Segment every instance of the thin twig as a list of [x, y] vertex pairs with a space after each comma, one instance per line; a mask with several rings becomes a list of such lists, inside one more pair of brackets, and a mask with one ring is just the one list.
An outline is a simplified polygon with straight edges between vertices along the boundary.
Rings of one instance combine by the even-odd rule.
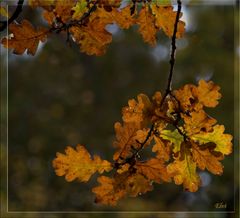
[[23, 7], [24, 0], [19, 0], [17, 4], [17, 6], [14, 12], [10, 18], [6, 21], [1, 21], [0, 32], [4, 31], [10, 23], [11, 24], [16, 18], [17, 20], [17, 18], [22, 11], [22, 7]]
[[177, 29], [180, 17], [181, 11], [181, 0], [178, 0], [177, 2], [178, 6], [176, 18], [174, 26], [174, 29], [171, 42], [171, 54], [169, 64], [170, 62], [170, 69], [168, 78], [167, 87], [164, 96], [162, 100], [161, 105], [162, 106], [165, 100], [165, 99], [170, 92], [171, 92], [172, 88], [172, 83], [173, 71], [175, 62], [176, 44], [176, 39]]

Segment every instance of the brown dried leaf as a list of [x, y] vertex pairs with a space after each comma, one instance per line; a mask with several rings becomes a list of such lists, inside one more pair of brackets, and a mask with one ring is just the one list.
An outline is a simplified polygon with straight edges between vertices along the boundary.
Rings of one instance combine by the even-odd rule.
[[23, 54], [27, 49], [27, 54], [35, 55], [39, 42], [40, 41], [44, 42], [46, 40], [48, 31], [44, 28], [41, 28], [35, 29], [29, 21], [25, 20], [24, 20], [19, 24], [15, 23], [11, 23], [9, 26], [9, 30], [11, 33], [9, 38], [6, 37], [2, 39], [1, 43], [7, 48], [12, 48], [14, 54], [19, 54], [17, 55]]

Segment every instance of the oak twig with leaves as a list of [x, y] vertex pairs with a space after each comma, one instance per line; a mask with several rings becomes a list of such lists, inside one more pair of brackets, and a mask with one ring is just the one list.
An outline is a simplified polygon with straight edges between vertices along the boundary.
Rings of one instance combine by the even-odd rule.
[[[172, 39], [171, 48], [170, 67], [166, 90], [162, 95], [159, 91], [149, 98], [144, 94], [139, 94], [136, 99], [129, 100], [128, 105], [122, 108], [122, 122], [116, 122], [114, 126], [116, 134], [116, 138], [112, 145], [117, 149], [113, 156], [113, 161], [102, 160], [99, 156], [91, 156], [84, 145], [77, 145], [75, 149], [69, 146], [65, 149], [65, 154], [57, 153], [57, 157], [53, 161], [53, 166], [58, 176], [65, 176], [66, 181], [72, 181], [76, 179], [81, 182], [87, 182], [94, 173], [112, 172], [105, 176], [99, 176], [97, 180], [99, 185], [91, 190], [96, 194], [95, 202], [110, 205], [116, 205], [119, 200], [127, 196], [135, 197], [152, 190], [154, 184], [174, 181], [176, 185], [183, 185], [184, 189], [195, 193], [202, 184], [198, 174], [198, 170], [207, 170], [213, 174], [220, 175], [224, 172], [221, 160], [232, 152], [232, 136], [224, 133], [225, 129], [223, 125], [219, 125], [216, 120], [208, 115], [205, 110], [206, 106], [212, 108], [216, 107], [221, 96], [219, 86], [210, 81], [199, 80], [198, 85], [188, 84], [176, 90], [172, 90], [172, 82], [175, 59], [176, 45], [176, 39], [183, 36], [185, 23], [179, 19], [182, 15], [181, 10], [181, 0], [177, 1], [178, 7], [176, 12], [171, 5], [163, 5], [160, 1], [130, 0], [124, 7], [121, 0], [114, 1], [110, 0], [76, 0], [58, 1], [52, 0], [44, 2], [37, 0], [29, 0], [28, 3], [34, 8], [41, 8], [43, 17], [47, 22], [49, 26], [34, 28], [27, 19], [20, 22], [11, 21], [8, 27], [10, 35], [2, 39], [1, 43], [6, 47], [12, 49], [15, 54], [23, 54], [26, 50], [31, 56], [35, 54], [40, 40], [44, 41], [52, 34], [65, 34], [67, 42], [77, 43], [82, 51], [89, 55], [103, 55], [106, 51], [107, 46], [112, 40], [112, 35], [105, 29], [108, 24], [116, 24], [122, 29], [127, 29], [134, 25], [138, 25], [138, 30], [146, 43], [155, 46], [157, 41], [156, 36], [157, 32], [161, 30]], [[142, 158], [143, 151], [150, 147], [153, 153], [147, 158]]]

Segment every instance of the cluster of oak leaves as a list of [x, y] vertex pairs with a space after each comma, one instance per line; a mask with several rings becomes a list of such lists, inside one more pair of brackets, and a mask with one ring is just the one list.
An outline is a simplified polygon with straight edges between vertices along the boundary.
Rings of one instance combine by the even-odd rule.
[[[184, 189], [193, 192], [197, 191], [201, 183], [197, 170], [206, 170], [217, 175], [221, 175], [223, 171], [223, 166], [220, 161], [232, 152], [232, 136], [224, 133], [224, 126], [216, 124], [217, 121], [204, 111], [204, 107], [216, 107], [221, 96], [219, 92], [220, 87], [211, 82], [200, 80], [198, 86], [189, 84], [177, 90], [170, 92], [163, 98], [160, 92], [156, 92], [151, 99], [143, 94], [137, 95], [137, 100], [131, 99], [122, 111], [123, 123], [115, 122], [116, 139], [112, 145], [117, 149], [114, 154], [112, 163], [102, 159], [98, 156], [91, 156], [84, 146], [77, 145], [76, 150], [70, 146], [65, 149], [66, 154], [57, 153], [57, 157], [53, 160], [53, 166], [58, 176], [64, 176], [68, 182], [76, 179], [81, 182], [87, 182], [95, 172], [101, 173], [110, 172], [107, 176], [101, 176], [97, 179], [100, 185], [91, 189], [96, 195], [96, 202], [104, 204], [115, 205], [118, 200], [126, 196], [136, 196], [152, 190], [154, 183], [170, 182], [174, 180], [177, 185], [183, 184]], [[167, 36], [172, 37], [176, 17], [176, 13], [170, 5], [161, 6], [160, 1], [130, 1], [123, 6], [120, 1], [104, 0], [93, 1], [81, 0], [77, 1], [73, 0], [61, 1], [50, 0], [44, 3], [38, 0], [30, 0], [29, 4], [33, 7], [41, 8], [43, 17], [47, 22], [49, 27], [34, 28], [29, 21], [15, 22], [9, 25], [10, 35], [2, 39], [1, 43], [6, 47], [12, 49], [15, 54], [23, 54], [26, 50], [28, 54], [34, 55], [40, 41], [45, 41], [48, 35], [55, 33], [64, 33], [80, 46], [80, 50], [90, 55], [101, 55], [105, 53], [106, 47], [112, 40], [112, 35], [105, 29], [108, 24], [116, 24], [124, 30], [136, 24], [145, 42], [153, 46], [156, 44], [156, 33], [162, 29]], [[182, 37], [184, 30], [184, 22], [179, 21], [178, 26], [177, 37]], [[152, 154], [147, 157], [140, 157], [144, 149], [150, 149]]]
[[[116, 139], [112, 144], [117, 150], [113, 156], [113, 163], [103, 160], [98, 156], [91, 157], [83, 145], [77, 145], [76, 150], [71, 147], [66, 147], [65, 154], [57, 153], [57, 157], [53, 160], [53, 166], [57, 175], [61, 176], [65, 175], [66, 181], [71, 181], [77, 179], [82, 182], [86, 182], [90, 179], [91, 175], [98, 171], [101, 175], [104, 171], [113, 171], [110, 176], [101, 176], [97, 179], [100, 185], [91, 189], [96, 195], [96, 202], [104, 204], [115, 205], [117, 201], [125, 196], [135, 196], [153, 190], [153, 183], [171, 182], [172, 178], [177, 185], [183, 184], [184, 189], [193, 192], [197, 191], [201, 183], [197, 169], [206, 170], [217, 175], [221, 175], [223, 171], [223, 166], [220, 161], [232, 152], [232, 136], [228, 134], [224, 134], [224, 126], [216, 124], [216, 120], [208, 115], [204, 110], [204, 107], [215, 107], [218, 103], [218, 99], [222, 96], [219, 92], [220, 87], [211, 82], [207, 82], [200, 80], [198, 86], [188, 84], [181, 88], [173, 92], [162, 102], [163, 98], [160, 92], [156, 92], [150, 100], [147, 95], [141, 94], [137, 96], [137, 101], [133, 99], [129, 100], [128, 105], [122, 109], [122, 115], [123, 123], [117, 122], [115, 124]], [[142, 159], [140, 155], [141, 150], [149, 147], [153, 150], [150, 157]]]
[[[47, 38], [49, 36], [54, 33], [67, 33], [68, 37], [78, 44], [81, 51], [89, 55], [102, 55], [105, 53], [107, 45], [111, 43], [112, 39], [112, 34], [106, 30], [107, 25], [112, 24], [117, 24], [122, 29], [127, 29], [134, 25], [139, 26], [138, 30], [145, 42], [146, 42], [153, 46], [156, 45], [156, 35], [159, 30], [163, 30], [168, 37], [172, 36], [173, 32], [176, 13], [171, 5], [165, 6], [161, 5], [159, 0], [149, 1], [122, 1], [126, 3], [123, 5], [121, 0], [95, 0], [91, 1], [87, 0], [63, 0], [50, 0], [46, 1], [38, 0], [29, 0], [28, 2], [31, 7], [41, 9], [42, 17], [47, 23], [49, 27], [42, 27], [34, 28], [28, 20], [24, 20], [18, 23], [10, 23], [9, 28], [10, 36], [3, 39], [2, 43], [5, 47], [12, 48], [15, 54], [22, 54], [27, 50], [28, 54], [34, 55], [40, 41], [44, 42]], [[184, 22], [180, 21], [178, 25], [178, 30], [177, 37], [181, 37], [184, 31]]]

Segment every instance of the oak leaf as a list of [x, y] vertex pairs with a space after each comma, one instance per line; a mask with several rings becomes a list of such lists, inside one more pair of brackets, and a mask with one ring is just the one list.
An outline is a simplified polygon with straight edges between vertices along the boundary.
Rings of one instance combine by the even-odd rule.
[[209, 132], [212, 128], [213, 125], [216, 124], [217, 121], [213, 118], [207, 115], [205, 111], [201, 109], [198, 111], [194, 111], [188, 114], [189, 115], [183, 114], [182, 113], [182, 117], [184, 121], [184, 130], [186, 131], [188, 136], [198, 133], [201, 131]]
[[81, 1], [77, 1], [76, 5], [72, 8], [73, 13], [72, 18], [75, 19], [80, 19], [83, 15], [83, 14], [87, 12], [88, 10], [87, 6], [88, 4], [86, 0], [79, 0]]
[[166, 161], [168, 161], [170, 157], [170, 142], [166, 140], [161, 139], [160, 137], [154, 136], [154, 141], [155, 143], [152, 148], [152, 152], [156, 152], [157, 153], [156, 156], [157, 158], [162, 159]]
[[[167, 36], [172, 37], [174, 29], [175, 22], [176, 20], [176, 16], [177, 12], [173, 11], [173, 7], [171, 6], [159, 6], [153, 2], [151, 5], [151, 7], [152, 11], [156, 18], [155, 23], [155, 24], [158, 28], [163, 30]], [[176, 37], [178, 38], [182, 37], [185, 30], [185, 24], [184, 22], [180, 20], [178, 23], [178, 25]], [[182, 15], [183, 14], [180, 14], [180, 18]]]
[[115, 206], [117, 203], [117, 201], [125, 196], [127, 192], [124, 186], [123, 188], [120, 183], [118, 187], [117, 179], [111, 178], [105, 176], [101, 176], [96, 180], [101, 184], [98, 186], [93, 188], [92, 191], [92, 192], [96, 194], [95, 203], [100, 203], [102, 204]]
[[79, 44], [80, 48], [81, 51], [86, 53], [89, 55], [94, 55], [94, 54], [98, 56], [103, 55], [106, 51], [106, 45], [110, 43], [112, 40], [112, 35], [107, 31], [105, 29], [101, 24], [100, 20], [96, 19], [95, 21], [89, 22], [87, 26], [77, 27], [79, 26], [74, 26], [70, 28], [70, 32], [71, 32], [75, 41]]
[[197, 97], [199, 101], [203, 106], [210, 107], [216, 107], [217, 103], [218, 105], [218, 101], [221, 97], [221, 94], [219, 93], [220, 87], [212, 82], [212, 81], [207, 82], [204, 80], [200, 80], [197, 88], [193, 90], [193, 94]]
[[220, 152], [225, 155], [229, 155], [232, 151], [232, 142], [231, 144], [232, 136], [229, 134], [224, 134], [224, 131], [225, 129], [223, 125], [215, 125], [212, 132], [203, 132], [196, 134], [192, 135], [191, 138], [201, 144], [212, 143], [213, 143], [217, 146], [214, 149], [214, 151]]
[[123, 121], [127, 123], [130, 122], [143, 123], [145, 124], [149, 122], [151, 117], [152, 105], [152, 104], [149, 98], [144, 94], [139, 94], [137, 97], [137, 101], [134, 99], [130, 99], [128, 102], [128, 106], [122, 108], [122, 117]]
[[134, 23], [135, 25], [136, 19], [135, 21], [134, 15], [131, 14], [131, 5], [129, 5], [125, 7], [120, 10], [120, 11], [116, 9], [112, 11], [112, 15], [114, 16], [114, 20], [119, 27], [123, 29], [127, 29], [131, 27]]
[[27, 49], [27, 54], [35, 55], [36, 51], [39, 43], [39, 41], [43, 42], [46, 40], [48, 31], [44, 28], [41, 28], [35, 29], [29, 21], [25, 20], [24, 20], [19, 24], [15, 23], [11, 23], [9, 26], [9, 30], [11, 33], [9, 38], [3, 38], [1, 42], [6, 48], [12, 48], [14, 54], [23, 54]]
[[185, 149], [181, 150], [185, 150], [175, 159], [173, 163], [170, 163], [167, 167], [167, 172], [172, 176], [174, 180], [176, 185], [180, 185], [183, 184], [184, 188], [189, 191], [192, 192], [196, 192], [201, 183], [200, 178], [196, 171], [196, 164], [191, 156], [190, 152]]
[[90, 153], [89, 155], [88, 151], [82, 146], [77, 144], [76, 150], [69, 146], [65, 149], [66, 154], [63, 154], [58, 152], [56, 155], [57, 156], [53, 161], [53, 166], [55, 169], [56, 174], [59, 176], [64, 176], [65, 174], [65, 179], [69, 182], [74, 180], [77, 179], [81, 182], [87, 182], [94, 173], [98, 171], [99, 173], [103, 173], [105, 171], [109, 172], [112, 168], [111, 163], [105, 160], [102, 160], [99, 156], [95, 155], [92, 160]]
[[131, 156], [133, 151], [141, 146], [139, 142], [138, 143], [137, 138], [136, 136], [140, 126], [136, 123], [125, 123], [122, 125], [121, 123], [117, 122], [116, 122], [114, 126], [116, 134], [116, 139], [112, 145], [118, 149], [113, 156], [113, 158], [115, 161], [120, 159], [124, 159], [123, 160]]
[[201, 110], [204, 106], [207, 107], [214, 107], [218, 104], [218, 100], [221, 98], [221, 94], [219, 92], [220, 87], [216, 85], [211, 81], [207, 82], [203, 80], [200, 80], [198, 86], [192, 85], [193, 84], [188, 84], [181, 88], [175, 91], [174, 92], [175, 97], [177, 98], [181, 105], [184, 110], [186, 110], [193, 111], [193, 110], [197, 111]]
[[137, 196], [145, 193], [149, 191], [152, 191], [153, 187], [152, 186], [152, 182], [146, 178], [142, 175], [138, 173], [134, 173], [136, 174], [131, 174], [126, 180], [126, 188], [128, 195], [132, 197], [136, 197]]
[[142, 36], [145, 42], [149, 43], [151, 46], [155, 46], [156, 44], [156, 36], [157, 30], [154, 24], [155, 19], [154, 18], [154, 17], [150, 11], [148, 6], [145, 6], [144, 8], [143, 6], [139, 13], [139, 15], [136, 22], [139, 26], [139, 30], [138, 30]]
[[214, 151], [209, 147], [211, 146], [207, 146], [203, 148], [195, 143], [192, 143], [192, 153], [193, 159], [196, 163], [199, 169], [204, 170], [206, 169], [212, 173], [216, 175], [221, 175], [223, 172], [223, 167], [219, 160], [221, 160], [223, 159], [223, 155], [216, 154], [216, 152], [212, 152]]
[[179, 130], [170, 131], [172, 130], [162, 130], [160, 133], [160, 137], [171, 142], [173, 147], [173, 149], [172, 149], [174, 153], [175, 153], [179, 152], [181, 148], [181, 144], [183, 143], [184, 139], [184, 137], [177, 131]]
[[146, 191], [151, 191], [152, 189], [151, 181], [147, 180], [143, 175], [136, 173], [132, 174], [128, 172], [121, 174], [117, 174], [114, 178], [110, 178], [105, 176], [102, 176], [98, 178], [99, 186], [92, 188], [92, 192], [96, 194], [95, 202], [98, 203], [115, 206], [117, 203], [117, 201], [126, 196], [137, 197], [135, 196], [148, 192]]
[[164, 159], [152, 158], [144, 162], [137, 162], [135, 168], [137, 169], [137, 173], [141, 174], [142, 175], [149, 180], [157, 183], [161, 183], [162, 181], [169, 182], [171, 181], [171, 179], [168, 173], [166, 168]]
[[71, 21], [72, 15], [72, 8], [73, 8], [75, 3], [74, 0], [67, 0], [61, 1], [63, 0], [57, 0], [55, 3], [55, 7], [53, 11], [56, 15], [59, 18], [65, 23], [69, 21], [70, 19]]
[[193, 94], [193, 90], [196, 89], [196, 86], [191, 84], [187, 84], [177, 90], [174, 90], [174, 95], [180, 104], [182, 109], [185, 111], [192, 111], [195, 107], [194, 103], [195, 104], [196, 103], [195, 98], [195, 96]]

